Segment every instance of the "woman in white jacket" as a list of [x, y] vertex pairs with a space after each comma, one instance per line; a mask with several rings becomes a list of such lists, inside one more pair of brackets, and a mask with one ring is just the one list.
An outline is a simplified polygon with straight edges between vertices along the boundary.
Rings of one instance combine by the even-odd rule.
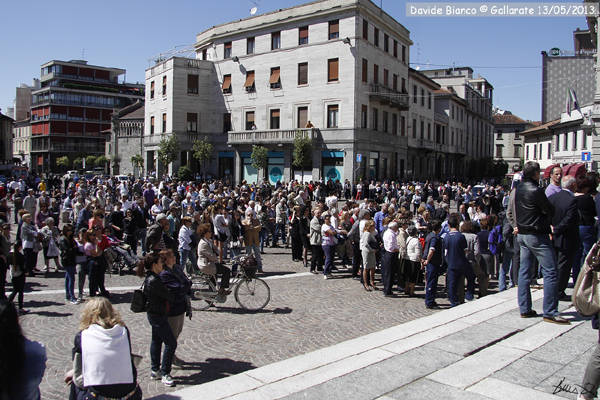
[[405, 261], [405, 293], [409, 296], [414, 296], [414, 290], [421, 265], [422, 248], [421, 243], [418, 238], [418, 231], [416, 227], [412, 226], [407, 229], [409, 237], [406, 240], [406, 244], [407, 248], [406, 253], [406, 258], [408, 262]]

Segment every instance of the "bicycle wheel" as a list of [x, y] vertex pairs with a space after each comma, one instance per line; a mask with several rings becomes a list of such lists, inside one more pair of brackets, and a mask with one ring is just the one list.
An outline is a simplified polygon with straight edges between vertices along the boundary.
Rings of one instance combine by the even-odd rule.
[[209, 285], [207, 281], [203, 280], [201, 281], [193, 281], [191, 288], [192, 297], [191, 295], [192, 303], [192, 309], [196, 311], [202, 311], [207, 309], [214, 305], [215, 299], [215, 292], [213, 288]]
[[240, 306], [245, 309], [251, 311], [256, 311], [265, 307], [270, 302], [270, 289], [266, 282], [258, 278], [246, 278], [241, 280], [236, 286], [234, 292], [235, 299]]

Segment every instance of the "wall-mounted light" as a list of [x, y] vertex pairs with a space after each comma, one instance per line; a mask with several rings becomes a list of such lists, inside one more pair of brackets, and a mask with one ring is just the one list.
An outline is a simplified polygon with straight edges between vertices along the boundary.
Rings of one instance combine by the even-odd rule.
[[238, 56], [233, 56], [232, 59], [233, 62], [239, 62], [239, 60]]
[[349, 37], [347, 37], [343, 39], [343, 43], [350, 45], [351, 45], [351, 41]]

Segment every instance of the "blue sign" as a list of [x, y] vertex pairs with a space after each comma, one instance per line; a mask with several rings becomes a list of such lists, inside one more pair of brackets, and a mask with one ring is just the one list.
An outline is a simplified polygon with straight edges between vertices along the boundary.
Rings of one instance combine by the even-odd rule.
[[280, 167], [275, 166], [270, 169], [269, 173], [269, 177], [272, 184], [275, 184], [277, 181], [281, 181], [283, 174], [283, 172]]
[[581, 159], [583, 161], [591, 161], [591, 152], [582, 152]]
[[362, 155], [361, 153], [357, 153], [356, 156], [356, 161], [357, 163], [361, 163], [362, 161]]

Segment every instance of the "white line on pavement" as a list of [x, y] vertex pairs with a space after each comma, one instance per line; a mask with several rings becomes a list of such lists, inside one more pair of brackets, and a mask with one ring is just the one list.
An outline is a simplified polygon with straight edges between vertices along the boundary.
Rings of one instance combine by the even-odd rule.
[[[267, 280], [286, 279], [314, 275], [309, 272], [302, 272], [300, 273], [287, 274], [281, 275], [269, 276], [261, 279]], [[54, 290], [45, 290], [29, 292], [25, 292], [27, 296], [34, 295], [43, 295], [64, 294], [66, 290], [62, 289], [58, 289]], [[126, 286], [122, 287], [109, 287], [106, 289], [110, 292], [115, 292], [132, 291], [139, 288], [141, 286]], [[85, 289], [84, 293], [89, 293], [89, 289]]]

